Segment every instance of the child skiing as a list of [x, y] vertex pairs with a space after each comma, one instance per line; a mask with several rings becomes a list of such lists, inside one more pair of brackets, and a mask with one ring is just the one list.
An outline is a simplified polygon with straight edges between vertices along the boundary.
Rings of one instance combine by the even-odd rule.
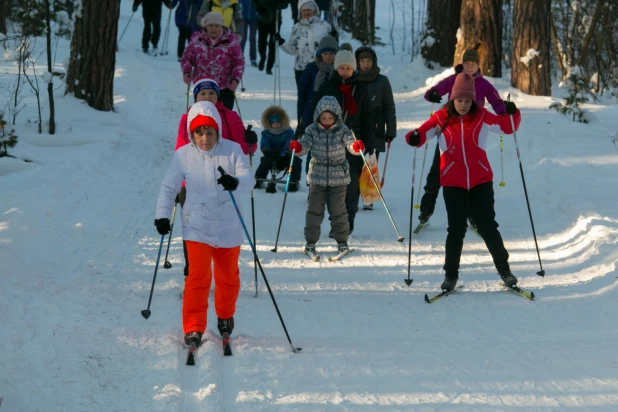
[[[190, 276], [186, 278], [182, 312], [185, 343], [199, 345], [207, 325], [208, 297], [213, 276], [215, 281], [215, 308], [218, 318], [218, 330], [224, 338], [229, 337], [234, 327], [234, 316], [240, 285], [238, 261], [244, 234], [234, 206], [227, 191], [233, 191], [239, 197], [249, 194], [255, 182], [245, 156], [238, 144], [221, 138], [222, 123], [217, 110], [211, 102], [198, 102], [191, 107], [188, 116], [188, 130], [191, 142], [175, 152], [168, 170], [161, 185], [156, 212], [155, 225], [159, 234], [164, 235], [170, 232], [170, 218], [175, 198], [184, 178], [187, 196], [182, 211], [183, 234], [191, 263]], [[218, 170], [220, 166], [228, 174], [222, 177]], [[212, 269], [214, 261], [214, 274]]]
[[[490, 103], [495, 113], [501, 115], [505, 113], [505, 106], [498, 92], [492, 84], [482, 76], [481, 70], [479, 69], [480, 57], [477, 51], [473, 49], [469, 49], [463, 54], [462, 63], [454, 67], [456, 73], [442, 80], [438, 84], [427, 91], [424, 97], [427, 101], [438, 104], [442, 102], [442, 95], [449, 94], [449, 100], [455, 80], [459, 73], [465, 73], [473, 77], [476, 94], [476, 104], [479, 108], [483, 108], [486, 100]], [[429, 172], [427, 176], [427, 183], [424, 188], [425, 192], [421, 200], [419, 220], [421, 225], [425, 225], [433, 213], [440, 188], [440, 179], [439, 175], [440, 161], [440, 152], [439, 145], [436, 145], [433, 161]], [[476, 228], [476, 222], [472, 215], [468, 217], [471, 227]]]
[[343, 124], [341, 117], [341, 109], [335, 97], [325, 96], [318, 103], [314, 113], [314, 123], [306, 129], [303, 137], [299, 140], [293, 140], [290, 144], [290, 149], [295, 151], [299, 156], [305, 155], [310, 149], [312, 153], [308, 176], [309, 189], [308, 204], [304, 233], [306, 242], [305, 253], [315, 260], [319, 259], [315, 254], [315, 248], [320, 236], [321, 224], [324, 218], [325, 203], [327, 204], [331, 219], [333, 236], [338, 244], [338, 250], [340, 254], [350, 252], [347, 241], [349, 234], [349, 225], [345, 201], [347, 188], [350, 181], [349, 165], [346, 156], [346, 150], [355, 155], [359, 156], [365, 149], [363, 142], [359, 140], [355, 141], [348, 127]]
[[[289, 125], [289, 118], [286, 111], [282, 108], [278, 106], [270, 106], [262, 113], [261, 122], [263, 129], [261, 137], [260, 146], [263, 155], [255, 174], [257, 182], [255, 186], [256, 190], [263, 187], [263, 179], [267, 178], [269, 172], [274, 166], [276, 170], [283, 170], [288, 168], [291, 160], [291, 154], [289, 150], [289, 146], [294, 136], [294, 131]], [[288, 192], [297, 192], [301, 173], [302, 161], [299, 157], [295, 156], [293, 163]], [[275, 183], [270, 182], [266, 189], [266, 193], [276, 193]]]
[[[467, 226], [465, 221], [471, 208], [477, 220], [478, 231], [492, 256], [496, 269], [507, 287], [516, 286], [517, 278], [512, 274], [508, 261], [509, 254], [505, 248], [495, 219], [493, 181], [493, 174], [486, 154], [485, 147], [488, 132], [513, 134], [510, 116], [495, 115], [476, 104], [475, 79], [466, 73], [459, 73], [456, 78], [450, 95], [449, 102], [418, 129], [408, 132], [405, 140], [412, 146], [421, 147], [427, 139], [437, 136], [441, 154], [440, 165], [440, 183], [443, 187], [443, 194], [448, 217], [448, 232], [446, 240], [445, 277], [440, 289], [449, 292], [455, 289], [458, 279], [460, 258]], [[514, 103], [507, 102], [505, 110], [508, 115], [512, 115], [516, 130], [520, 124], [521, 116]]]

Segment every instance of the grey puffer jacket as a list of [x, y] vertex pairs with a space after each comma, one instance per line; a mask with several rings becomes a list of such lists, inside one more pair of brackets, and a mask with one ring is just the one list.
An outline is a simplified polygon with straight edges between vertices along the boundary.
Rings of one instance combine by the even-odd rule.
[[[310, 185], [333, 186], [342, 186], [350, 183], [349, 165], [346, 159], [346, 150], [355, 155], [361, 155], [353, 151], [352, 146], [354, 139], [348, 127], [341, 123], [342, 110], [335, 97], [325, 95], [318, 103], [314, 112], [314, 123], [307, 128], [304, 135], [299, 141], [303, 148], [299, 156], [303, 156], [310, 150], [312, 155], [307, 180]], [[326, 111], [334, 113], [337, 117], [336, 123], [327, 130], [317, 121], [321, 113]]]

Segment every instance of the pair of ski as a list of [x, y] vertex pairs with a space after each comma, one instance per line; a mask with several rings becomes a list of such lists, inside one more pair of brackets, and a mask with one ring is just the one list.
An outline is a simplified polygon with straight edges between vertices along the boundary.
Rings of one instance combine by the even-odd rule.
[[[340, 252], [334, 256], [329, 257], [328, 260], [330, 262], [334, 262], [338, 261], [353, 252], [356, 249], [348, 249], [348, 250], [341, 252]], [[305, 250], [305, 254], [314, 262], [320, 262], [321, 257], [316, 252], [310, 251]]]
[[[193, 341], [189, 346], [186, 363], [187, 366], [195, 366], [195, 357], [199, 348], [199, 346]], [[226, 331], [222, 336], [222, 342], [223, 352], [224, 356], [232, 356], [232, 352], [230, 344], [230, 336]], [[201, 345], [204, 341], [199, 344]]]
[[[507, 285], [502, 285], [505, 289], [517, 295], [532, 301], [535, 297], [533, 292], [522, 289], [515, 285], [510, 287], [505, 286]], [[428, 303], [432, 303], [440, 299], [456, 292], [463, 287], [463, 285], [459, 285], [451, 291], [444, 291], [430, 298], [426, 293], [425, 296], [425, 301]]]

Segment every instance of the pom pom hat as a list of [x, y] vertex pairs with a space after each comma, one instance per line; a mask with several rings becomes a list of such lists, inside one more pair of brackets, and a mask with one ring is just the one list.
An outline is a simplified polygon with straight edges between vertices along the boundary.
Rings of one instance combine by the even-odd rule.
[[334, 65], [335, 70], [342, 65], [348, 65], [352, 67], [356, 72], [357, 68], [357, 64], [356, 59], [351, 51], [345, 50], [339, 50], [335, 56]]
[[473, 100], [471, 101], [476, 101], [475, 94], [475, 88], [474, 79], [470, 75], [463, 73], [459, 73], [456, 78], [450, 95], [450, 100], [461, 99], [467, 98]]

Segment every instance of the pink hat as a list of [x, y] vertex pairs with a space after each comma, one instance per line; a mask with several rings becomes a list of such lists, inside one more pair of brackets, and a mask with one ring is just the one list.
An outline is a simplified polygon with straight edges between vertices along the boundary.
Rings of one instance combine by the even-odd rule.
[[463, 73], [459, 73], [456, 78], [450, 95], [450, 100], [458, 99], [459, 98], [463, 99], [468, 98], [475, 102], [475, 81], [470, 75]]

